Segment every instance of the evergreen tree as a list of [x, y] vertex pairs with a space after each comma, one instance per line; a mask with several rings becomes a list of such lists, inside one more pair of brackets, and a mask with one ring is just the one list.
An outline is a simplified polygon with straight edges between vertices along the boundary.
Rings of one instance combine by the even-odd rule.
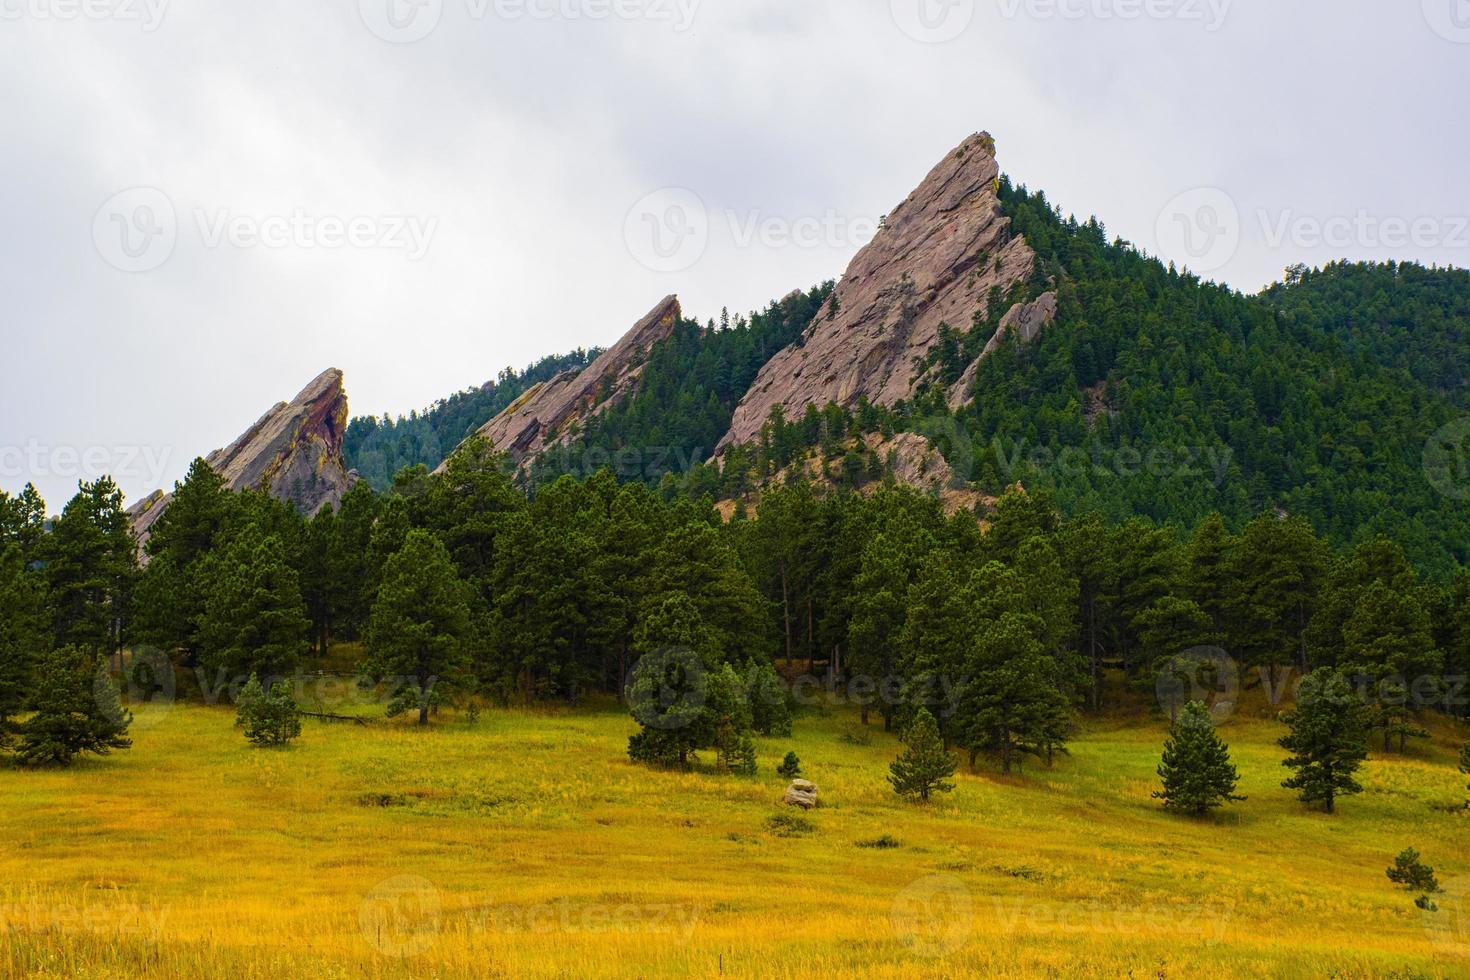
[[747, 662], [743, 670], [746, 691], [752, 714], [752, 730], [768, 737], [782, 737], [791, 735], [792, 719], [789, 692], [772, 665], [751, 660]]
[[198, 629], [201, 665], [223, 677], [243, 677], [255, 672], [268, 677], [283, 677], [294, 671], [307, 650], [310, 625], [296, 572], [287, 562], [282, 540], [275, 534], [265, 536], [253, 525], [247, 525], [221, 550], [210, 554], [198, 567], [204, 580], [205, 602]]
[[91, 483], [80, 483], [78, 493], [68, 504], [41, 545], [56, 638], [58, 645], [76, 645], [100, 656], [112, 657], [119, 649], [121, 636], [128, 620], [129, 604], [137, 568], [136, 542], [122, 504], [122, 495], [110, 478], [103, 477]]
[[256, 745], [272, 747], [284, 746], [300, 735], [301, 725], [297, 707], [286, 682], [276, 682], [268, 692], [262, 686], [257, 675], [253, 673], [240, 693], [237, 702], [237, 725], [243, 727], [246, 738]]
[[955, 787], [946, 780], [955, 773], [955, 761], [943, 745], [936, 722], [927, 709], [920, 707], [902, 739], [906, 749], [890, 766], [889, 782], [901, 797], [927, 802], [933, 792], [950, 792]]
[[21, 544], [13, 542], [0, 547], [0, 746], [5, 746], [14, 730], [14, 720], [25, 708], [33, 685], [36, 663], [49, 645], [49, 631], [44, 598], [44, 582], [40, 574], [26, 569]]
[[1278, 743], [1292, 754], [1282, 763], [1296, 773], [1282, 784], [1285, 788], [1298, 790], [1299, 798], [1309, 805], [1320, 804], [1327, 813], [1334, 812], [1339, 797], [1360, 793], [1363, 787], [1353, 778], [1367, 755], [1365, 708], [1342, 673], [1320, 669], [1304, 679], [1299, 692], [1299, 703], [1283, 717], [1292, 731]]
[[1410, 891], [1417, 891], [1427, 894], [1434, 894], [1442, 891], [1434, 872], [1434, 868], [1421, 862], [1419, 853], [1412, 847], [1406, 849], [1396, 856], [1394, 866], [1387, 869], [1386, 874], [1391, 881]]
[[962, 744], [969, 748], [972, 762], [982, 749], [998, 753], [1003, 773], [1009, 774], [1021, 752], [1050, 760], [1053, 752], [1064, 743], [1070, 722], [1067, 697], [1057, 684], [1058, 668], [1036, 638], [1038, 627], [1035, 618], [1007, 611], [988, 623], [982, 620], [963, 676], [967, 677], [955, 726]]
[[1153, 793], [1154, 798], [1161, 799], [1165, 809], [1200, 816], [1228, 802], [1241, 801], [1246, 797], [1235, 795], [1238, 777], [1235, 766], [1230, 762], [1228, 748], [1215, 730], [1209, 710], [1201, 701], [1190, 701], [1171, 729], [1158, 771], [1163, 783], [1163, 790]]
[[[1359, 593], [1356, 609], [1343, 627], [1344, 654], [1350, 672], [1374, 684], [1371, 701], [1374, 727], [1381, 729], [1385, 751], [1397, 743], [1398, 751], [1404, 752], [1408, 737], [1428, 737], [1428, 732], [1414, 723], [1411, 696], [1422, 696], [1426, 683], [1431, 682], [1443, 666], [1443, 655], [1435, 646], [1430, 619], [1415, 595], [1375, 581]], [[1431, 692], [1428, 699], [1433, 704], [1438, 695]]]
[[25, 766], [68, 765], [81, 753], [105, 754], [132, 746], [126, 733], [132, 717], [121, 705], [119, 692], [102, 659], [90, 657], [78, 647], [65, 647], [42, 655], [36, 671], [36, 685], [33, 701], [35, 713], [21, 725], [17, 759]]
[[777, 774], [788, 779], [794, 779], [803, 775], [799, 758], [794, 751], [788, 751], [783, 760], [776, 768]]
[[712, 744], [716, 737], [714, 715], [708, 708], [711, 698], [711, 677], [718, 659], [719, 640], [704, 624], [698, 610], [687, 596], [676, 595], [649, 601], [635, 631], [635, 648], [640, 655], [629, 676], [625, 699], [642, 730], [629, 739], [629, 755], [634, 761], [664, 766], [688, 766], [693, 753]]
[[471, 620], [471, 591], [459, 577], [447, 549], [437, 538], [423, 530], [408, 531], [402, 549], [387, 561], [366, 634], [367, 656], [363, 669], [373, 678], [405, 681], [387, 710], [390, 718], [416, 707], [419, 725], [428, 725], [430, 709], [443, 702], [450, 691], [463, 682], [469, 663], [467, 650]]

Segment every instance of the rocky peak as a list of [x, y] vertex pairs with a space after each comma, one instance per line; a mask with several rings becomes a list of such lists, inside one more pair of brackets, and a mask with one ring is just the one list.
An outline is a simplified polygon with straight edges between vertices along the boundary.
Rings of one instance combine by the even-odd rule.
[[940, 161], [913, 193], [888, 215], [874, 240], [857, 253], [827, 305], [797, 342], [779, 353], [765, 365], [735, 411], [730, 428], [718, 449], [756, 439], [773, 405], [782, 404], [789, 419], [800, 416], [807, 406], [834, 402], [850, 408], [862, 397], [887, 406], [912, 396], [921, 379], [919, 363], [937, 342], [941, 323], [963, 333], [970, 329], [978, 312], [984, 315], [992, 286], [1005, 291], [1032, 272], [1034, 253], [1022, 238], [1012, 233], [998, 198], [999, 169], [990, 135], [978, 132]]
[[645, 366], [648, 353], [656, 343], [672, 335], [682, 312], [676, 295], [664, 298], [615, 344], [580, 372], [569, 371], [534, 386], [477, 432], [518, 463], [549, 446], [567, 441], [574, 425], [598, 414], [620, 397], [632, 391]]
[[[311, 516], [328, 503], [336, 505], [353, 481], [343, 462], [342, 443], [349, 413], [342, 372], [333, 368], [323, 372], [290, 401], [278, 403], [232, 443], [207, 455], [206, 462], [221, 475], [230, 490], [262, 489]], [[146, 541], [148, 530], [167, 507], [172, 495], [158, 490], [128, 510], [141, 544]]]

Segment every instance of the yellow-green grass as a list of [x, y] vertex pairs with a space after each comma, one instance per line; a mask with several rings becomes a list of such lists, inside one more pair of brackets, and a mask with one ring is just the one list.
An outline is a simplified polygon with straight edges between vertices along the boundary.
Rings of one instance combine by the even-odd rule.
[[[843, 738], [860, 727], [847, 707], [805, 711], [792, 738], [761, 739], [759, 778], [655, 772], [630, 764], [624, 751], [634, 723], [610, 702], [574, 710], [485, 711], [476, 725], [447, 713], [427, 730], [378, 719], [368, 726], [311, 721], [289, 750], [253, 749], [226, 709], [183, 704], [140, 717], [132, 750], [58, 771], [0, 771], [0, 973], [8, 975], [213, 977], [758, 976], [1470, 976], [1470, 817], [1453, 809], [1466, 795], [1452, 755], [1465, 730], [1440, 727], [1434, 746], [1369, 761], [1360, 794], [1331, 816], [1306, 810], [1280, 784], [1279, 723], [1245, 711], [1224, 724], [1249, 800], [1206, 822], [1165, 815], [1151, 795], [1164, 725], [1159, 720], [1111, 719], [1088, 723], [1052, 771], [1033, 764], [1020, 776], [960, 770], [955, 791], [926, 807], [899, 802], [884, 780], [898, 744], [875, 725], [865, 746]], [[806, 834], [771, 827], [784, 784], [773, 769], [787, 750], [795, 750], [825, 799]], [[1396, 852], [1415, 845], [1450, 887], [1437, 914], [1423, 913], [1383, 875]], [[898, 847], [858, 846], [889, 834]]]

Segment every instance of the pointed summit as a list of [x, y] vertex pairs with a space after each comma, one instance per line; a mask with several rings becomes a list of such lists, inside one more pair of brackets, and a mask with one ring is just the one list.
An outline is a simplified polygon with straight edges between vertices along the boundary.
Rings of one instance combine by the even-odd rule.
[[1035, 254], [1021, 237], [1012, 233], [998, 196], [999, 171], [993, 138], [983, 132], [972, 135], [948, 154], [885, 220], [876, 237], [855, 256], [829, 302], [800, 339], [765, 364], [737, 408], [719, 449], [756, 439], [774, 404], [783, 405], [787, 419], [798, 418], [808, 405], [855, 405], [861, 397], [884, 406], [912, 397], [921, 379], [919, 363], [938, 341], [941, 323], [961, 333], [969, 330], [977, 313], [984, 315], [993, 286], [1005, 291], [1032, 272]]
[[652, 346], [672, 334], [682, 314], [677, 297], [670, 294], [642, 318], [621, 339], [581, 372], [565, 372], [534, 386], [476, 433], [518, 463], [549, 446], [565, 441], [573, 425], [595, 415], [635, 388]]
[[[277, 404], [227, 447], [211, 452], [205, 459], [232, 490], [262, 489], [311, 516], [328, 503], [336, 505], [353, 481], [343, 462], [342, 443], [347, 421], [348, 405], [343, 385], [343, 371], [331, 367], [316, 377], [291, 401]], [[128, 510], [141, 545], [147, 540], [148, 530], [168, 506], [172, 495], [158, 490]]]

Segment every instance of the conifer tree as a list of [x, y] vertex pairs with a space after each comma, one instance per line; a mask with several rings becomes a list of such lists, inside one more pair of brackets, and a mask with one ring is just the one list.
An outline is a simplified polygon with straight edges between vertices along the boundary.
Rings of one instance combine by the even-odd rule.
[[240, 693], [237, 702], [237, 725], [243, 727], [246, 738], [254, 744], [262, 746], [283, 746], [300, 735], [301, 725], [297, 707], [286, 682], [277, 682], [266, 692], [257, 675], [253, 673]]
[[33, 685], [36, 662], [49, 645], [48, 626], [44, 601], [44, 583], [40, 574], [26, 569], [21, 546], [17, 543], [0, 546], [0, 746], [6, 745], [14, 730], [14, 719], [25, 707]]
[[952, 792], [953, 784], [946, 781], [955, 772], [955, 761], [943, 745], [936, 722], [927, 708], [920, 708], [905, 733], [902, 740], [907, 749], [890, 765], [889, 782], [901, 797], [927, 802], [933, 792]]
[[464, 682], [469, 662], [467, 647], [471, 622], [471, 589], [459, 576], [445, 546], [427, 531], [415, 530], [407, 533], [402, 549], [387, 561], [366, 634], [368, 655], [363, 668], [372, 677], [403, 683], [388, 710], [390, 718], [417, 707], [419, 725], [428, 725], [430, 709], [443, 702], [451, 690]]
[[199, 563], [199, 574], [205, 578], [205, 605], [199, 620], [200, 661], [208, 669], [232, 678], [257, 673], [269, 677], [282, 677], [292, 672], [307, 651], [310, 626], [296, 571], [288, 564], [282, 540], [275, 533], [265, 537], [254, 525], [247, 525], [221, 550]]
[[1190, 701], [1171, 730], [1158, 771], [1164, 787], [1152, 795], [1161, 800], [1166, 810], [1202, 816], [1211, 808], [1246, 798], [1235, 794], [1238, 778], [1235, 766], [1230, 762], [1228, 748], [1215, 730], [1209, 710], [1201, 701]]
[[1342, 674], [1323, 668], [1308, 675], [1301, 686], [1298, 705], [1283, 718], [1292, 730], [1278, 743], [1293, 754], [1282, 762], [1296, 773], [1281, 784], [1286, 788], [1298, 790], [1300, 799], [1309, 805], [1321, 805], [1326, 812], [1333, 813], [1339, 797], [1360, 793], [1363, 787], [1353, 778], [1367, 755], [1365, 707]]
[[76, 645], [96, 655], [111, 656], [120, 648], [121, 632], [126, 625], [137, 566], [137, 548], [128, 517], [122, 506], [122, 495], [111, 479], [104, 476], [91, 483], [83, 483], [39, 546], [48, 580], [48, 592], [57, 644]]
[[126, 734], [132, 716], [122, 707], [118, 690], [101, 658], [91, 658], [78, 647], [64, 647], [43, 656], [38, 664], [36, 686], [33, 701], [35, 713], [21, 725], [18, 759], [24, 766], [67, 765], [83, 752], [105, 755], [114, 749], [125, 749], [132, 745]]
[[783, 760], [776, 768], [777, 774], [789, 779], [797, 778], [803, 775], [799, 758], [794, 751], [788, 751]]

